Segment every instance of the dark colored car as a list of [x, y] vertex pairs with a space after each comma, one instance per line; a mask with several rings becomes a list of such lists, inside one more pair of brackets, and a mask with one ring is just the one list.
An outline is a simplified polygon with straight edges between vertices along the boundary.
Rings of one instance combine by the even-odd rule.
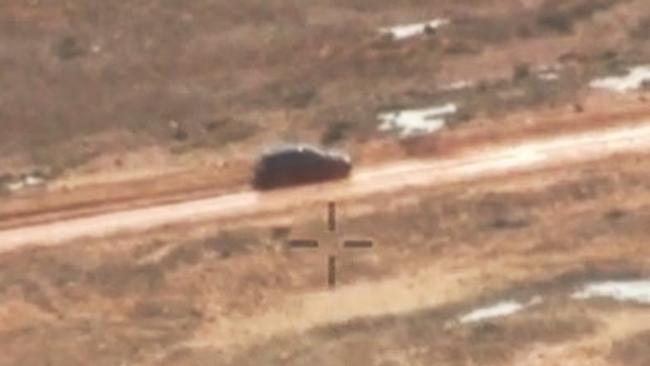
[[349, 157], [343, 154], [325, 151], [310, 146], [289, 146], [263, 154], [256, 164], [252, 184], [256, 189], [265, 190], [288, 186], [312, 183], [344, 178], [348, 176], [351, 170], [351, 163]]

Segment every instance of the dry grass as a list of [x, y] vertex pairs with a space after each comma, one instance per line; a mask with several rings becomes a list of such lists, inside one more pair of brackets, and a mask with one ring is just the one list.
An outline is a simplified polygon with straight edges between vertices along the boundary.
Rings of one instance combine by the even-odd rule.
[[[573, 99], [585, 79], [571, 76], [556, 87], [535, 84], [525, 85], [521, 99], [507, 101], [493, 95], [504, 92], [502, 85], [483, 94], [440, 95], [435, 89], [445, 70], [454, 65], [466, 63], [466, 75], [485, 74], [481, 58], [489, 58], [492, 46], [513, 50], [532, 39], [560, 40], [554, 32], [542, 26], [522, 31], [522, 27], [554, 4], [545, 4], [523, 10], [516, 1], [478, 1], [463, 3], [445, 1], [404, 3], [320, 0], [309, 4], [287, 0], [272, 3], [254, 0], [234, 3], [223, 0], [186, 3], [132, 2], [113, 4], [97, 1], [70, 1], [65, 4], [25, 4], [15, 0], [3, 2], [1, 19], [3, 50], [0, 62], [14, 71], [0, 75], [6, 106], [2, 111], [3, 133], [0, 137], [0, 155], [25, 154], [28, 164], [49, 167], [54, 175], [100, 156], [153, 145], [169, 150], [170, 156], [205, 148], [230, 155], [230, 148], [244, 149], [286, 138], [350, 144], [376, 136], [376, 111], [397, 106], [420, 106], [467, 98], [472, 117]], [[374, 41], [377, 27], [437, 16], [453, 16], [456, 25], [441, 31], [434, 39], [379, 47]], [[622, 1], [585, 2], [575, 0], [557, 8], [568, 22], [590, 25], [595, 12], [605, 13]], [[615, 49], [624, 61], [642, 41], [632, 36], [629, 44]], [[349, 123], [345, 137], [332, 137], [328, 126]], [[95, 135], [117, 131], [110, 139], [95, 139]], [[527, 60], [512, 58], [510, 67]], [[285, 116], [280, 119], [270, 118], [276, 112]]]
[[271, 342], [233, 361], [233, 365], [285, 364], [300, 365], [362, 364], [367, 365], [402, 365], [406, 359], [412, 365], [436, 364], [457, 366], [477, 364], [484, 365], [505, 365], [516, 352], [538, 343], [558, 343], [582, 336], [594, 330], [594, 322], [576, 310], [567, 311], [560, 314], [548, 310], [539, 310], [527, 316], [519, 316], [506, 320], [500, 320], [463, 327], [445, 328], [445, 321], [449, 319], [451, 313], [446, 309], [429, 312], [355, 321], [351, 323], [316, 330], [299, 339], [293, 338]]
[[[575, 310], [559, 311], [563, 303], [553, 303], [530, 314], [476, 327], [447, 328], [446, 320], [478, 305], [509, 296], [521, 297], [533, 289], [547, 292], [599, 274], [646, 268], [643, 253], [648, 231], [648, 197], [647, 173], [637, 158], [618, 159], [563, 172], [564, 181], [536, 186], [536, 176], [423, 192], [385, 206], [380, 213], [363, 213], [358, 216], [344, 210], [346, 232], [373, 237], [379, 245], [370, 253], [346, 256], [341, 262], [340, 286], [351, 285], [364, 278], [372, 283], [433, 266], [442, 270], [441, 284], [449, 277], [450, 288], [465, 289], [469, 296], [421, 311], [308, 327], [306, 332], [273, 339], [237, 356], [235, 364], [281, 361], [285, 364], [338, 364], [341, 359], [376, 364], [400, 356], [416, 364], [435, 361], [450, 365], [507, 363], [517, 351], [539, 342], [558, 344], [596, 331], [592, 319]], [[300, 225], [274, 224], [267, 227], [232, 228], [226, 232], [207, 225], [185, 234], [185, 230], [154, 234], [147, 240], [130, 239], [93, 243], [82, 242], [57, 249], [42, 249], [3, 255], [0, 259], [0, 293], [5, 309], [12, 305], [11, 318], [3, 318], [0, 336], [4, 351], [0, 364], [81, 364], [92, 358], [96, 364], [110, 364], [117, 359], [140, 364], [157, 364], [160, 356], [169, 364], [227, 362], [219, 348], [186, 348], [183, 342], [232, 318], [253, 316], [280, 305], [289, 294], [300, 294], [323, 288], [323, 254], [286, 252], [281, 242], [288, 237], [324, 237], [320, 213], [304, 212]], [[456, 283], [460, 275], [490, 258], [502, 264]], [[251, 325], [242, 320], [242, 332]], [[561, 276], [578, 272], [583, 276]], [[358, 202], [361, 208], [372, 202]], [[618, 246], [609, 246], [614, 237]], [[85, 334], [82, 346], [77, 342]]]

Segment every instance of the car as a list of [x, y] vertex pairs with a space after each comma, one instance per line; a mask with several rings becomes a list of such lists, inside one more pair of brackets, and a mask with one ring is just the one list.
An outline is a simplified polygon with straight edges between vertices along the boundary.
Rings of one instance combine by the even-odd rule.
[[350, 158], [344, 153], [323, 150], [315, 147], [303, 145], [293, 145], [277, 148], [262, 155], [255, 165], [252, 182], [252, 186], [259, 190], [265, 190], [346, 178], [350, 174], [352, 167]]

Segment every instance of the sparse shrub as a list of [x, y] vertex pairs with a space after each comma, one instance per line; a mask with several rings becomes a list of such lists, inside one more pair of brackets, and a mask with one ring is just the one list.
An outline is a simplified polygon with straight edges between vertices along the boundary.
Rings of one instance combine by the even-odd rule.
[[312, 87], [302, 87], [298, 88], [294, 88], [284, 91], [282, 97], [282, 102], [287, 106], [294, 108], [302, 109], [307, 107], [317, 95], [316, 89]]
[[300, 6], [300, 2], [292, 0], [288, 1], [247, 0], [238, 2], [226, 1], [215, 1], [215, 13], [233, 22], [247, 22], [255, 24], [263, 24], [268, 23], [272, 24], [287, 23], [294, 23], [301, 24], [306, 22], [306, 14], [303, 7]]
[[502, 216], [498, 216], [492, 220], [489, 224], [490, 227], [497, 230], [506, 230], [521, 229], [529, 226], [530, 222], [525, 218], [512, 217]]
[[517, 27], [516, 32], [517, 36], [521, 38], [531, 38], [534, 34], [530, 27], [526, 24], [522, 24]]
[[343, 7], [351, 9], [358, 11], [364, 11], [362, 12], [371, 11], [377, 9], [377, 4], [376, 0], [331, 0], [332, 3], [338, 7]]
[[489, 82], [486, 80], [480, 80], [477, 85], [476, 87], [476, 91], [480, 93], [484, 93], [488, 91], [490, 87]]
[[271, 230], [271, 238], [274, 240], [283, 240], [287, 238], [291, 232], [291, 227], [289, 226], [276, 226], [278, 227], [273, 227]]
[[206, 239], [203, 244], [203, 248], [214, 251], [222, 258], [228, 258], [234, 255], [244, 254], [249, 251], [250, 247], [255, 242], [255, 237], [240, 233], [222, 232], [215, 237]]
[[625, 217], [627, 213], [627, 212], [623, 210], [618, 208], [614, 208], [614, 209], [609, 210], [604, 214], [604, 218], [607, 220], [612, 221], [617, 221]]
[[543, 28], [549, 29], [555, 31], [559, 33], [571, 33], [573, 25], [572, 21], [567, 14], [557, 10], [553, 9], [548, 10], [544, 11], [539, 15], [537, 19], [537, 23]]
[[558, 56], [557, 61], [564, 64], [568, 63], [577, 62], [585, 62], [587, 57], [583, 54], [575, 51], [570, 51], [568, 52], [562, 53], [562, 54]]
[[59, 58], [63, 60], [67, 60], [75, 58], [84, 55], [86, 52], [85, 48], [83, 47], [75, 37], [68, 36], [62, 39], [55, 49], [55, 52]]
[[641, 90], [643, 90], [650, 91], [650, 80], [644, 80], [641, 84]]
[[470, 54], [476, 54], [481, 53], [482, 49], [480, 45], [474, 44], [466, 41], [454, 40], [446, 44], [444, 49], [445, 53], [453, 55]]
[[225, 120], [212, 120], [204, 123], [203, 126], [206, 132], [211, 132], [215, 130], [219, 125], [223, 124], [223, 121]]
[[254, 134], [257, 130], [257, 126], [251, 123], [245, 121], [235, 120], [228, 120], [227, 122], [221, 125], [214, 132], [220, 145], [227, 145], [225, 144], [241, 141], [246, 139]]
[[191, 266], [197, 264], [201, 259], [202, 254], [200, 249], [195, 245], [181, 245], [177, 247], [166, 255], [161, 262], [162, 267], [166, 270], [174, 270], [181, 266]]
[[618, 75], [620, 76], [628, 74], [628, 66], [626, 62], [624, 62], [617, 52], [612, 50], [607, 50], [595, 55], [594, 56], [594, 61], [598, 69], [598, 74], [602, 73], [604, 75]]
[[437, 33], [438, 32], [437, 29], [428, 24], [424, 26], [424, 34], [431, 37], [431, 36], [435, 36]]
[[145, 319], [149, 319], [161, 317], [164, 313], [164, 309], [161, 304], [155, 302], [147, 301], [143, 301], [135, 304], [132, 310], [130, 315], [132, 318]]
[[108, 262], [86, 273], [84, 281], [106, 296], [114, 297], [121, 296], [136, 292], [151, 292], [161, 288], [165, 285], [165, 274], [160, 266], [154, 264], [140, 265], [142, 266], [119, 262]]
[[618, 1], [606, 0], [583, 0], [576, 3], [565, 3], [552, 0], [548, 0], [542, 7], [542, 10], [537, 17], [537, 24], [543, 28], [549, 29], [561, 33], [569, 33], [573, 31], [574, 23], [581, 20], [591, 17], [595, 13], [599, 11], [604, 10], [616, 4]]
[[341, 121], [328, 124], [328, 126], [321, 137], [321, 144], [326, 145], [331, 145], [336, 143], [344, 139], [351, 127], [351, 124], [347, 122], [339, 122]]
[[178, 129], [177, 128], [173, 134], [174, 141], [175, 140], [181, 142], [185, 141], [189, 138], [189, 134], [183, 129], [179, 128]]
[[447, 122], [449, 126], [453, 126], [460, 123], [469, 121], [475, 117], [475, 112], [471, 110], [471, 108], [467, 106], [461, 106], [458, 111], [449, 117]]
[[144, 320], [173, 320], [176, 324], [180, 322], [183, 323], [201, 318], [204, 314], [192, 303], [191, 299], [187, 299], [180, 300], [171, 300], [165, 299], [161, 301], [160, 299], [144, 299], [135, 303], [128, 315], [133, 321]]
[[521, 81], [530, 77], [530, 66], [526, 63], [518, 63], [514, 66], [513, 71], [512, 79], [516, 82]]
[[453, 27], [442, 31], [451, 35], [456, 39], [474, 42], [481, 44], [489, 43], [494, 44], [503, 43], [511, 40], [516, 33], [518, 25], [511, 17], [507, 19], [500, 17], [467, 17], [469, 18], [459, 19], [455, 22]]
[[256, 125], [247, 121], [237, 119], [229, 117], [224, 117], [207, 121], [199, 124], [200, 132], [196, 134], [197, 140], [195, 146], [205, 146], [222, 147], [232, 143], [240, 142], [255, 134], [258, 129]]
[[13, 179], [13, 177], [9, 174], [0, 174], [0, 194], [8, 191], [7, 184], [11, 182]]
[[584, 108], [582, 104], [580, 103], [574, 103], [573, 105], [573, 109], [575, 113], [582, 113], [584, 112]]
[[609, 61], [616, 60], [618, 57], [618, 52], [614, 50], [606, 50], [599, 54], [599, 58], [605, 61]]

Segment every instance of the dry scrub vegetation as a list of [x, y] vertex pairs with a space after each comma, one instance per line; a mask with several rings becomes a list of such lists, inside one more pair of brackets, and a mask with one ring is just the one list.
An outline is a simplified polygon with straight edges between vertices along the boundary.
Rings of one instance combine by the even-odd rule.
[[[301, 208], [292, 223], [207, 225], [166, 229], [136, 238], [81, 240], [64, 247], [35, 249], [0, 255], [0, 365], [271, 365], [356, 364], [381, 365], [507, 365], [535, 347], [579, 344], [590, 358], [629, 365], [647, 365], [647, 329], [609, 333], [603, 319], [628, 308], [611, 303], [583, 304], [561, 300], [557, 294], [584, 280], [611, 275], [647, 276], [650, 209], [650, 183], [646, 157], [626, 157], [554, 171], [421, 191], [354, 202], [342, 210], [345, 232], [372, 237], [378, 244], [374, 250], [345, 256], [340, 263], [340, 287], [362, 287], [388, 301], [366, 311], [377, 315], [335, 320], [345, 306], [327, 308], [316, 316], [307, 311], [311, 295], [324, 287], [324, 254], [289, 252], [282, 243], [291, 236], [326, 239], [320, 213]], [[375, 113], [392, 108], [430, 106], [452, 101], [463, 104], [453, 131], [472, 131], [465, 122], [483, 118], [480, 130], [497, 129], [501, 118], [515, 111], [578, 103], [584, 96], [586, 81], [650, 59], [647, 0], [450, 1], [299, 0], [125, 1], [73, 0], [61, 2], [5, 0], [0, 3], [0, 122], [0, 182], [36, 166], [54, 176], [108, 155], [101, 168], [126, 169], [124, 155], [153, 147], [158, 154], [196, 158], [200, 151], [224, 157], [247, 156], [260, 145], [281, 140], [303, 140], [345, 146], [354, 152], [377, 140]], [[525, 313], [477, 325], [448, 324], [451, 317], [506, 296], [520, 297], [540, 293], [552, 300]], [[452, 25], [426, 37], [397, 43], [376, 36], [379, 27], [443, 16], [452, 19]], [[418, 308], [419, 298], [398, 297], [385, 282], [429, 271], [436, 275], [416, 285], [436, 304]], [[297, 328], [284, 328], [258, 320], [266, 314], [289, 314]], [[560, 64], [559, 81], [549, 82], [536, 77], [537, 66]], [[133, 190], [123, 189], [124, 197], [161, 189], [144, 180]], [[210, 180], [243, 183], [245, 173], [234, 168], [231, 175]], [[443, 90], [439, 87], [464, 79], [477, 83], [459, 90]], [[110, 197], [112, 190], [98, 187], [88, 196]], [[285, 308], [285, 300], [303, 299], [305, 307]], [[141, 165], [155, 165], [159, 161], [143, 155]], [[177, 182], [166, 190], [176, 192], [186, 187]], [[590, 349], [579, 342], [602, 340]], [[396, 305], [400, 310], [394, 313], [380, 307]], [[343, 297], [350, 305], [364, 302]]]
[[[96, 242], [81, 241], [56, 249], [37, 249], [0, 257], [0, 296], [2, 300], [0, 338], [3, 347], [0, 364], [53, 365], [97, 364], [108, 365], [123, 362], [139, 364], [285, 364], [300, 365], [351, 362], [380, 365], [420, 364], [467, 365], [473, 363], [489, 365], [507, 364], [519, 353], [538, 344], [568, 344], [590, 336], [608, 336], [597, 315], [621, 310], [621, 306], [601, 303], [594, 314], [581, 305], [557, 299], [527, 313], [485, 324], [465, 327], [448, 326], [448, 320], [476, 306], [509, 297], [524, 298], [540, 292], [552, 300], [554, 292], [573, 287], [582, 280], [612, 276], [640, 276], [647, 272], [648, 194], [650, 188], [643, 158], [622, 157], [603, 163], [587, 165], [561, 171], [415, 193], [378, 210], [371, 202], [359, 202], [343, 210], [345, 232], [372, 237], [379, 243], [374, 251], [342, 256], [340, 285], [373, 284], [433, 267], [439, 274], [430, 295], [439, 298], [440, 305], [418, 310], [405, 305], [404, 312], [393, 315], [354, 318], [342, 323], [328, 323], [328, 316], [344, 309], [329, 309], [317, 320], [295, 314], [297, 321], [305, 322], [307, 331], [256, 338], [257, 316], [268, 311], [282, 311], [282, 300], [324, 288], [324, 254], [287, 251], [282, 242], [289, 237], [325, 237], [320, 213], [302, 212], [303, 220], [251, 227], [195, 228], [189, 234], [175, 229], [149, 234], [147, 239], [119, 239]], [[610, 357], [606, 348], [602, 357], [640, 358], [633, 339], [618, 339]], [[254, 343], [228, 349], [218, 346], [220, 342], [252, 332]], [[240, 319], [230, 335], [219, 333], [230, 319]], [[191, 340], [198, 340], [205, 346], [191, 347]], [[553, 184], [553, 175], [565, 179]]]
[[[6, 0], [0, 6], [0, 66], [9, 72], [1, 73], [2, 95], [0, 151], [3, 161], [1, 173], [18, 172], [29, 166], [45, 167], [51, 176], [102, 156], [116, 156], [111, 167], [122, 170], [120, 154], [155, 145], [171, 156], [206, 149], [224, 156], [256, 149], [259, 144], [295, 139], [352, 145], [376, 136], [376, 112], [390, 108], [427, 106], [453, 100], [465, 105], [459, 120], [502, 115], [511, 109], [570, 102], [591, 75], [649, 58], [647, 39], [644, 35], [643, 1], [608, 0], [542, 1], [526, 7], [518, 1], [429, 1], [387, 2], [318, 0], [307, 3], [293, 0], [269, 1], [248, 0], [235, 2], [223, 0], [182, 2], [136, 1], [107, 2], [103, 1], [29, 2]], [[378, 27], [442, 16], [452, 18], [453, 24], [426, 40], [387, 43], [377, 38]], [[561, 83], [542, 82], [531, 75], [508, 79], [518, 65], [559, 62], [566, 61]], [[465, 78], [485, 80], [475, 87], [455, 92], [439, 92], [439, 86]]]

